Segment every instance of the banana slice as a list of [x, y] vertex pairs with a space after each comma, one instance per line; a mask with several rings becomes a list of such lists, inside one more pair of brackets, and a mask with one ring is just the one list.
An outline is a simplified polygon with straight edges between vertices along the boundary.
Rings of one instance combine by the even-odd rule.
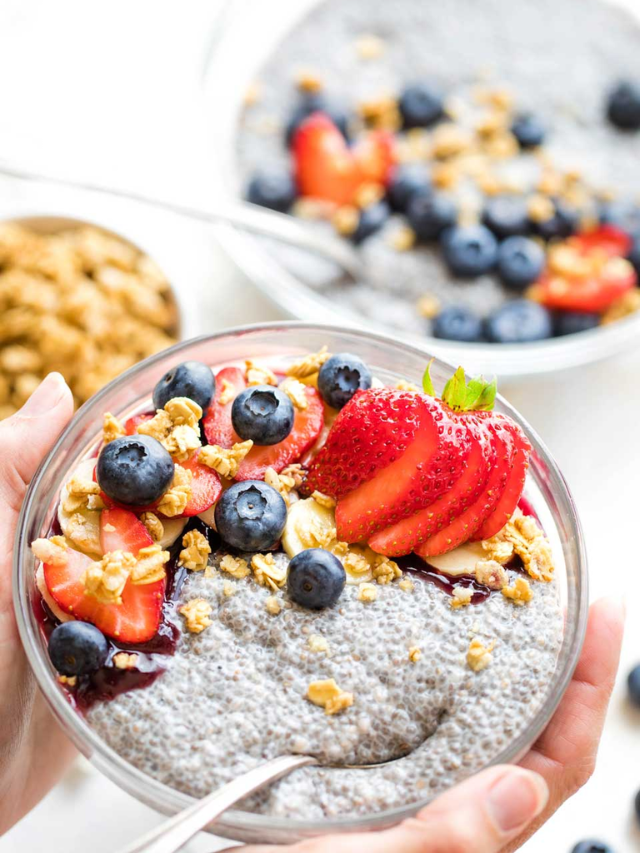
[[68, 494], [67, 484], [75, 475], [82, 479], [93, 479], [93, 474], [96, 463], [95, 459], [85, 459], [79, 463], [77, 467], [71, 471], [62, 487], [58, 509], [58, 519], [62, 532], [73, 544], [74, 548], [93, 556], [102, 556], [100, 544], [100, 510], [81, 509], [74, 512], [68, 512], [62, 507]]
[[486, 559], [486, 555], [480, 542], [473, 543], [466, 543], [451, 551], [445, 554], [427, 558], [427, 563], [435, 568], [439, 571], [452, 576], [469, 575], [474, 576], [476, 563], [480, 560]]
[[215, 530], [216, 529], [215, 522], [215, 504], [209, 508], [201, 513], [198, 514], [198, 517], [206, 524], [211, 528]]
[[[359, 584], [371, 580], [372, 576], [371, 568], [365, 555], [368, 549], [358, 546], [350, 546], [346, 555], [344, 545], [339, 546], [336, 537], [336, 524], [334, 510], [318, 503], [312, 498], [296, 501], [289, 509], [286, 523], [282, 538], [282, 547], [291, 559], [303, 550], [320, 547], [333, 553], [339, 558], [345, 567], [348, 584]], [[356, 555], [362, 559], [348, 559], [348, 555]]]
[[188, 520], [187, 518], [162, 518], [163, 530], [163, 535], [158, 543], [162, 550], [166, 550], [174, 544], [181, 534]]

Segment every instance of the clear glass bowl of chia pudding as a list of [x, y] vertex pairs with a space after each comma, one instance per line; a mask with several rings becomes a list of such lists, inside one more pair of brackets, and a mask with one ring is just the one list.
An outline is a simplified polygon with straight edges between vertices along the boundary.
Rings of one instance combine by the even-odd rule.
[[[306, 609], [280, 581], [292, 567], [310, 524], [287, 525], [312, 503], [315, 520], [333, 516], [335, 503], [317, 490], [308, 498], [293, 481], [263, 479], [290, 490], [281, 548], [254, 557], [213, 539], [224, 532], [216, 510], [217, 533], [209, 531], [210, 554], [196, 572], [207, 512], [190, 519], [163, 516], [164, 537], [154, 548], [167, 547], [171, 556], [159, 622], [151, 642], [111, 629], [107, 665], [88, 681], [61, 676], [53, 667], [47, 645], [53, 631], [87, 622], [68, 621], [68, 576], [56, 587], [33, 554], [30, 544], [49, 535], [66, 554], [59, 564], [47, 557], [54, 572], [70, 564], [60, 531], [79, 547], [59, 510], [70, 496], [81, 515], [92, 511], [85, 492], [70, 487], [69, 472], [93, 469], [104, 439], [115, 424], [151, 424], [153, 388], [179, 363], [197, 361], [211, 367], [216, 377], [215, 405], [229, 388], [230, 371], [247, 371], [272, 369], [277, 377], [297, 375], [310, 404], [318, 398], [319, 373], [306, 385], [299, 364], [324, 365], [323, 351], [354, 354], [367, 365], [372, 378], [358, 400], [387, 399], [412, 404], [425, 370], [425, 351], [381, 335], [327, 325], [289, 322], [239, 328], [185, 342], [150, 358], [113, 381], [81, 408], [32, 482], [22, 509], [14, 553], [14, 596], [20, 634], [39, 685], [57, 719], [81, 752], [117, 785], [154, 808], [169, 815], [264, 759], [293, 751], [318, 753], [331, 768], [303, 768], [223, 817], [214, 832], [244, 842], [281, 843], [338, 831], [374, 830], [401, 821], [457, 781], [489, 764], [518, 761], [548, 724], [574, 671], [584, 636], [588, 595], [585, 543], [571, 493], [549, 452], [521, 416], [497, 396], [493, 415], [480, 412], [474, 420], [497, 418], [530, 448], [529, 469], [512, 518], [496, 537], [452, 550], [457, 566], [427, 556], [421, 561], [382, 557], [368, 549], [313, 540], [347, 573], [339, 601], [323, 609]], [[119, 535], [133, 553], [133, 527], [116, 519], [132, 516], [103, 496], [101, 535]], [[463, 548], [489, 549], [482, 564], [492, 570], [484, 578], [459, 567]], [[452, 375], [452, 367], [434, 358], [429, 374], [438, 391]], [[339, 764], [395, 760], [379, 768], [344, 770]], [[331, 429], [323, 449], [303, 466], [308, 475], [331, 442]], [[147, 577], [136, 590], [154, 589], [155, 577]], [[78, 608], [79, 618], [104, 624]], [[501, 555], [504, 546], [517, 548], [511, 558]], [[179, 548], [196, 545], [191, 557]]]
[[[634, 346], [640, 331], [640, 292], [634, 284], [640, 259], [640, 218], [636, 204], [640, 131], [622, 130], [607, 118], [608, 101], [619, 80], [627, 77], [640, 44], [640, 26], [634, 12], [600, 0], [585, 3], [577, 20], [572, 0], [528, 8], [502, 0], [479, 6], [460, 0], [437, 4], [406, 0], [392, 6], [375, 0], [306, 0], [295, 9], [271, 9], [249, 0], [231, 5], [213, 46], [206, 78], [207, 120], [213, 145], [214, 192], [251, 200], [291, 214], [313, 231], [352, 243], [368, 271], [368, 283], [353, 284], [332, 265], [302, 250], [225, 225], [217, 229], [223, 246], [263, 292], [290, 316], [324, 322], [335, 321], [397, 335], [450, 361], [460, 357], [470, 368], [510, 376], [540, 374], [598, 361]], [[444, 114], [426, 126], [408, 126], [401, 99], [405, 89], [415, 83], [434, 86], [444, 100]], [[525, 114], [545, 129], [542, 145], [521, 145], [510, 128]], [[597, 257], [606, 242], [613, 253], [607, 273], [573, 263], [586, 247], [591, 260], [595, 241]], [[460, 228], [481, 226], [481, 232], [463, 232], [451, 253], [445, 245], [448, 203], [452, 202]], [[374, 172], [387, 155], [383, 144], [372, 167], [372, 139], [390, 134], [395, 162], [382, 177]], [[348, 172], [360, 156], [364, 183], [346, 197], [335, 171]], [[335, 128], [307, 126], [314, 109], [330, 119]], [[338, 170], [317, 149], [341, 147]], [[521, 279], [510, 263], [516, 254], [526, 267]], [[465, 271], [465, 246], [477, 254]], [[606, 234], [613, 230], [618, 245], [614, 249]], [[345, 126], [350, 148], [340, 138]], [[294, 139], [306, 121], [304, 138]]]

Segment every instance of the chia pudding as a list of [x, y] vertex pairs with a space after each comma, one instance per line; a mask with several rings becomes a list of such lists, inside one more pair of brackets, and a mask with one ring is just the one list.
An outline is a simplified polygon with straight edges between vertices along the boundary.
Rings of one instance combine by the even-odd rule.
[[[57, 522], [47, 538], [34, 541], [43, 622], [51, 659], [70, 698], [99, 736], [132, 766], [177, 790], [200, 797], [264, 760], [289, 753], [316, 755], [322, 766], [301, 769], [245, 802], [244, 809], [283, 817], [312, 819], [379, 812], [438, 794], [496, 758], [529, 725], [551, 690], [563, 636], [564, 622], [552, 548], [525, 494], [530, 443], [510, 418], [492, 411], [496, 385], [457, 371], [438, 398], [427, 371], [423, 390], [404, 382], [385, 388], [355, 354], [318, 352], [297, 361], [282, 359], [226, 366], [215, 373], [197, 361], [180, 364], [156, 385], [152, 409], [123, 422], [106, 413], [101, 452], [72, 471], [62, 489]], [[349, 764], [381, 764], [380, 768], [348, 769]]]
[[[333, 235], [334, 229], [356, 244], [370, 276], [366, 283], [352, 284], [290, 250], [269, 243], [267, 248], [334, 305], [402, 331], [468, 342], [516, 343], [586, 330], [624, 317], [640, 308], [640, 213], [636, 207], [640, 182], [640, 133], [635, 124], [619, 125], [615, 105], [640, 49], [640, 26], [630, 14], [602, 0], [567, 2], [514, 3], [509, 0], [445, 0], [441, 3], [401, 0], [393, 4], [370, 0], [324, 0], [289, 32], [263, 67], [241, 117], [237, 141], [238, 188], [251, 201], [304, 217], [310, 226]], [[405, 107], [408, 91], [423, 85], [422, 98], [441, 97], [441, 110], [421, 119]], [[447, 199], [454, 207], [435, 228], [432, 207], [409, 201], [408, 192]], [[347, 196], [337, 176], [361, 156], [363, 178]], [[321, 146], [340, 148], [340, 133], [348, 134], [351, 147], [330, 156], [317, 153]], [[606, 268], [592, 263], [594, 243], [615, 262]], [[624, 85], [632, 91], [640, 129], [640, 79]], [[459, 246], [452, 250], [443, 237], [453, 228], [463, 228]], [[370, 148], [386, 134], [373, 169]], [[319, 113], [334, 126], [332, 131], [317, 118]]]

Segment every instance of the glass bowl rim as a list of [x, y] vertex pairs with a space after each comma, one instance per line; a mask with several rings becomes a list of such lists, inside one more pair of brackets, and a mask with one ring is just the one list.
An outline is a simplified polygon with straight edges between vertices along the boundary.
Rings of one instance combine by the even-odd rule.
[[[14, 608], [21, 641], [37, 682], [52, 712], [77, 747], [114, 783], [158, 811], [172, 814], [195, 802], [194, 798], [156, 780], [131, 765], [101, 739], [72, 706], [54, 681], [38, 634], [32, 630], [32, 601], [23, 591], [23, 553], [30, 547], [25, 535], [39, 484], [60, 449], [75, 430], [79, 415], [99, 411], [103, 398], [114, 389], [126, 386], [132, 378], [144, 374], [148, 367], [173, 354], [178, 355], [195, 344], [257, 332], [318, 331], [356, 335], [370, 342], [390, 346], [422, 358], [425, 354], [421, 348], [397, 341], [389, 336], [336, 325], [298, 321], [275, 321], [234, 327], [182, 341], [142, 361], [113, 380], [80, 407], [39, 467], [29, 486], [19, 515], [14, 543], [12, 577]], [[500, 406], [525, 429], [533, 448], [548, 468], [553, 490], [561, 492], [568, 510], [568, 523], [576, 540], [578, 555], [578, 582], [576, 586], [576, 620], [565, 632], [563, 647], [568, 642], [568, 651], [562, 670], [556, 674], [547, 698], [529, 725], [486, 766], [516, 762], [542, 732], [553, 715], [573, 675], [585, 637], [588, 605], [588, 580], [585, 541], [574, 500], [561, 472], [539, 436], [508, 402], [498, 395]], [[232, 838], [243, 838], [241, 832], [298, 834], [300, 838], [328, 833], [362, 831], [381, 829], [413, 815], [427, 803], [428, 799], [358, 818], [344, 817], [323, 821], [279, 818], [230, 809], [213, 828], [214, 833]], [[446, 367], [455, 367], [437, 358]]]

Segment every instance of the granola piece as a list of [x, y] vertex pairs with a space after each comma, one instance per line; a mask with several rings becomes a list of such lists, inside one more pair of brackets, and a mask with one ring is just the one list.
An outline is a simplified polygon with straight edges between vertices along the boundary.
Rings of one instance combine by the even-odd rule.
[[527, 210], [529, 218], [535, 223], [543, 223], [552, 219], [555, 214], [555, 206], [552, 200], [545, 195], [539, 193], [532, 196], [527, 203]]
[[43, 538], [38, 538], [31, 543], [31, 550], [35, 557], [43, 563], [53, 566], [62, 566], [66, 565], [68, 560], [66, 543], [63, 537], [52, 537], [51, 539]]
[[329, 644], [327, 640], [324, 636], [317, 634], [311, 634], [308, 639], [308, 646], [311, 651], [315, 653], [327, 652], [329, 648]]
[[417, 663], [422, 657], [422, 652], [420, 648], [416, 646], [414, 646], [409, 649], [409, 660], [413, 663]]
[[139, 655], [134, 653], [119, 652], [114, 655], [112, 660], [115, 667], [121, 670], [129, 670], [135, 668], [139, 659]]
[[315, 489], [311, 496], [312, 499], [322, 506], [329, 509], [333, 509], [336, 505], [336, 500], [330, 496], [323, 493]]
[[153, 418], [138, 425], [137, 430], [139, 434], [146, 435], [156, 438], [177, 461], [186, 461], [194, 451], [201, 446], [199, 421], [202, 416], [202, 409], [198, 404], [186, 397], [170, 399], [163, 409], [159, 409]]
[[398, 582], [398, 587], [404, 591], [409, 593], [414, 591], [415, 587], [414, 583], [408, 578], [404, 578]]
[[372, 583], [364, 582], [359, 585], [358, 590], [358, 600], [367, 603], [375, 601], [378, 595], [377, 587]]
[[419, 392], [420, 390], [418, 386], [405, 380], [399, 380], [396, 384], [395, 388], [402, 391]]
[[92, 563], [84, 573], [81, 579], [85, 589], [85, 595], [91, 595], [103, 604], [122, 604], [122, 592], [136, 564], [136, 559], [131, 553], [119, 550], [105, 554], [102, 560]]
[[247, 561], [242, 558], [235, 557], [227, 553], [220, 561], [219, 566], [221, 570], [229, 574], [236, 579], [240, 580], [247, 577], [251, 572]]
[[374, 554], [371, 561], [373, 578], [381, 585], [387, 584], [398, 578], [402, 577], [402, 572], [396, 563], [384, 555]]
[[308, 408], [309, 402], [305, 390], [306, 386], [298, 380], [290, 376], [281, 383], [280, 389], [289, 397], [295, 408], [301, 411]]
[[357, 207], [363, 210], [376, 204], [384, 198], [386, 192], [385, 188], [382, 184], [375, 182], [365, 182], [356, 191], [354, 198]]
[[283, 472], [279, 474], [272, 468], [266, 468], [264, 476], [264, 482], [276, 490], [283, 498], [288, 507], [290, 500], [290, 492], [294, 489], [296, 480], [294, 476], [288, 475]]
[[42, 358], [39, 353], [23, 345], [16, 344], [14, 345], [6, 346], [0, 350], [0, 368], [7, 373], [16, 374], [21, 374], [27, 372], [38, 372], [42, 367]]
[[351, 548], [342, 559], [343, 566], [348, 575], [362, 576], [363, 581], [368, 580], [372, 576], [371, 571], [371, 567], [364, 555]]
[[58, 675], [57, 679], [60, 684], [68, 687], [73, 688], [77, 686], [78, 679], [77, 676], [72, 676]]
[[138, 553], [136, 563], [131, 572], [131, 582], [136, 585], [144, 585], [154, 583], [166, 577], [165, 565], [170, 557], [169, 551], [163, 551], [158, 543], [141, 548]]
[[318, 373], [323, 364], [332, 356], [328, 351], [326, 346], [323, 346], [318, 352], [307, 355], [289, 365], [287, 371], [287, 375], [299, 379], [306, 378]]
[[468, 606], [471, 604], [473, 593], [471, 588], [459, 586], [454, 586], [453, 594], [450, 600], [450, 604], [453, 609], [457, 609]]
[[509, 586], [505, 586], [502, 590], [502, 594], [516, 605], [521, 606], [531, 601], [533, 597], [533, 592], [527, 579], [519, 576], [515, 578], [513, 585]]
[[435, 296], [431, 294], [424, 294], [418, 301], [416, 306], [419, 314], [426, 319], [433, 319], [440, 313], [441, 307], [440, 300]]
[[183, 550], [179, 553], [179, 561], [182, 566], [191, 571], [201, 571], [205, 569], [208, 563], [208, 558], [211, 552], [211, 548], [207, 539], [199, 530], [191, 530], [184, 535], [182, 539]]
[[179, 612], [184, 617], [187, 630], [192, 633], [200, 633], [212, 624], [212, 620], [209, 618], [212, 611], [212, 606], [206, 599], [198, 598], [188, 602], [179, 608]]
[[262, 93], [262, 87], [259, 81], [252, 81], [245, 91], [243, 98], [243, 103], [245, 107], [251, 107], [256, 105], [260, 100]]
[[221, 379], [220, 392], [217, 401], [220, 406], [225, 406], [235, 398], [236, 394], [235, 385], [225, 378]]
[[358, 104], [358, 111], [363, 121], [370, 127], [375, 129], [386, 130], [393, 132], [397, 131], [402, 125], [402, 119], [397, 99], [394, 95], [384, 94], [383, 95], [363, 101]]
[[307, 691], [306, 698], [313, 704], [324, 708], [327, 715], [333, 715], [353, 705], [354, 697], [352, 693], [346, 692], [339, 688], [335, 680], [334, 678], [312, 682], [309, 686]]
[[169, 518], [182, 515], [191, 497], [191, 487], [192, 473], [176, 464], [174, 471], [174, 476], [171, 484], [169, 488], [162, 496], [157, 506], [157, 511]]
[[87, 479], [83, 479], [75, 474], [64, 486], [62, 501], [62, 507], [65, 512], [72, 513], [88, 508], [89, 496], [99, 496], [101, 491], [98, 483]]
[[306, 473], [303, 467], [300, 463], [294, 463], [285, 467], [280, 474], [281, 477], [289, 477], [293, 479], [293, 488], [300, 489], [306, 478]]
[[198, 461], [215, 470], [222, 477], [228, 479], [232, 479], [237, 475], [241, 462], [249, 452], [253, 446], [253, 440], [249, 440], [238, 443], [236, 443], [229, 449], [222, 448], [218, 445], [210, 445], [202, 448], [198, 456]]
[[375, 34], [369, 33], [359, 35], [355, 42], [355, 48], [358, 55], [361, 59], [368, 61], [378, 59], [384, 54], [386, 47], [384, 40]]
[[444, 123], [437, 126], [433, 133], [432, 142], [432, 151], [434, 157], [443, 159], [455, 157], [467, 151], [471, 148], [473, 142], [472, 137], [469, 131], [459, 125], [452, 123]]
[[236, 586], [229, 581], [224, 581], [222, 590], [225, 597], [232, 597], [237, 591]]
[[251, 359], [245, 360], [245, 376], [248, 386], [266, 385], [277, 386], [278, 382], [277, 378], [271, 369]]
[[266, 554], [256, 554], [252, 557], [251, 564], [255, 579], [259, 585], [267, 586], [273, 590], [276, 590], [284, 586], [287, 576], [287, 568], [276, 564], [273, 554], [270, 553]]
[[415, 231], [409, 225], [401, 225], [391, 231], [388, 241], [392, 248], [399, 252], [405, 252], [410, 250], [415, 246], [417, 238]]
[[171, 399], [165, 404], [164, 409], [169, 415], [174, 426], [178, 426], [185, 425], [194, 428], [198, 428], [200, 420], [203, 414], [202, 408], [194, 401], [186, 397], [177, 397]]
[[91, 511], [99, 511], [105, 509], [106, 505], [103, 499], [100, 494], [95, 494], [87, 496], [87, 509]]
[[491, 653], [495, 645], [493, 642], [487, 648], [480, 639], [475, 638], [471, 641], [466, 658], [468, 666], [475, 672], [479, 672], [488, 667], [491, 662], [492, 657]]
[[125, 435], [126, 431], [123, 425], [115, 416], [108, 412], [104, 414], [103, 425], [103, 442], [105, 445], [116, 439]]
[[482, 584], [493, 590], [499, 590], [508, 585], [508, 576], [506, 571], [500, 563], [494, 560], [479, 560], [475, 566], [475, 576], [477, 581]]
[[331, 218], [331, 223], [338, 234], [344, 237], [351, 236], [356, 230], [358, 226], [360, 217], [358, 209], [355, 205], [342, 205], [336, 209]]
[[640, 290], [635, 289], [628, 291], [612, 303], [602, 316], [601, 324], [608, 324], [640, 311]]
[[82, 550], [91, 553], [101, 553], [100, 534], [99, 524], [97, 518], [93, 518], [94, 513], [84, 514], [77, 511], [66, 520], [65, 533], [67, 538]]
[[323, 84], [319, 75], [314, 70], [307, 68], [297, 70], [295, 77], [296, 84], [300, 91], [309, 94], [315, 94], [319, 92], [323, 89]]
[[552, 547], [533, 517], [524, 515], [520, 509], [516, 509], [511, 518], [500, 532], [490, 539], [482, 542], [482, 546], [490, 560], [494, 560], [502, 565], [506, 564], [515, 554], [521, 558], [525, 569], [531, 578], [547, 582], [552, 581], [554, 570]]
[[158, 516], [154, 512], [148, 511], [142, 513], [140, 516], [140, 520], [144, 525], [154, 542], [159, 542], [162, 538], [164, 534], [164, 526]]
[[265, 608], [270, 615], [277, 615], [281, 612], [282, 608], [281, 604], [279, 600], [275, 595], [271, 595], [266, 599], [265, 604]]

